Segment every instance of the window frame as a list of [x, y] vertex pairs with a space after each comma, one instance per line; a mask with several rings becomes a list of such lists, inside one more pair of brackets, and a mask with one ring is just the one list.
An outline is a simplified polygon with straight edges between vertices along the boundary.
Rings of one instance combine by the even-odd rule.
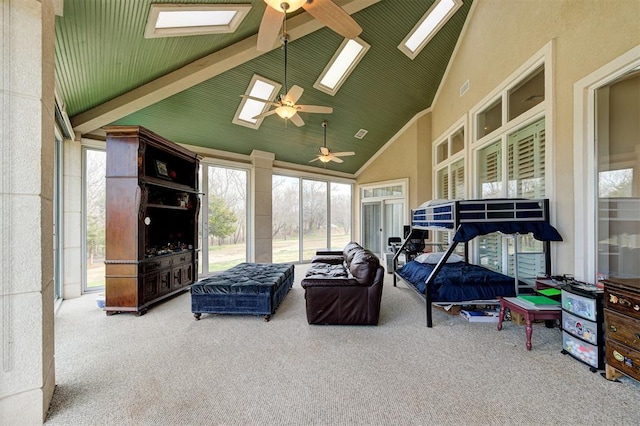
[[[88, 287], [88, 279], [87, 238], [88, 234], [87, 207], [87, 152], [92, 151], [103, 152], [105, 157], [105, 167], [106, 165], [106, 145], [102, 145], [91, 143], [83, 143], [81, 148], [82, 156], [81, 168], [82, 170], [82, 208], [82, 234], [81, 249], [82, 257], [81, 268], [82, 272], [81, 283], [81, 293], [83, 294], [104, 292], [105, 286]], [[106, 197], [106, 174], [104, 177], [105, 195]], [[106, 205], [105, 207], [105, 222], [106, 220]], [[106, 226], [105, 228], [105, 238], [106, 236]]]
[[573, 143], [574, 173], [574, 210], [576, 217], [574, 224], [574, 274], [577, 279], [583, 281], [592, 281], [597, 279], [597, 245], [596, 238], [590, 237], [597, 232], [597, 186], [595, 117], [596, 105], [596, 90], [614, 81], [623, 75], [635, 69], [640, 68], [640, 46], [636, 46], [578, 81], [574, 84], [573, 105], [574, 112]]
[[245, 171], [246, 173], [246, 190], [245, 207], [246, 211], [245, 222], [245, 261], [250, 261], [252, 249], [252, 210], [251, 195], [252, 188], [251, 184], [253, 171], [250, 166], [244, 166], [240, 163], [214, 159], [209, 157], [201, 159], [199, 172], [201, 197], [199, 224], [200, 241], [199, 272], [204, 277], [211, 275], [214, 271], [209, 271], [209, 254], [208, 245], [209, 231], [208, 226], [209, 204], [209, 167], [214, 167]]
[[[332, 194], [331, 185], [334, 183], [351, 185], [351, 222], [350, 226], [351, 232], [351, 240], [354, 240], [355, 218], [354, 220], [356, 190], [355, 185], [355, 180], [336, 177], [320, 176], [310, 173], [298, 172], [287, 169], [279, 168], [273, 168], [273, 176], [280, 176], [297, 179], [299, 195], [298, 202], [298, 259], [290, 262], [303, 263], [310, 260], [304, 258], [304, 247], [302, 223], [304, 214], [303, 209], [303, 183], [305, 180], [323, 182], [327, 183], [326, 204], [326, 210], [327, 248], [332, 247], [331, 234], [331, 212], [332, 208], [331, 199]], [[273, 238], [272, 240], [272, 248], [273, 246]]]
[[[545, 147], [553, 146], [554, 124], [552, 119], [554, 115], [553, 110], [553, 65], [554, 40], [552, 40], [532, 56], [523, 64], [469, 111], [471, 128], [469, 133], [474, 136], [469, 144], [469, 160], [472, 165], [468, 174], [471, 183], [469, 196], [476, 198], [482, 198], [479, 175], [480, 165], [480, 153], [487, 147], [498, 142], [501, 155], [501, 176], [502, 186], [501, 191], [502, 197], [507, 197], [509, 185], [508, 178], [508, 158], [509, 136], [543, 119], [545, 124]], [[510, 120], [509, 119], [509, 97], [512, 92], [537, 74], [542, 66], [544, 71], [544, 100]], [[479, 116], [498, 101], [501, 102], [501, 126], [479, 137]], [[554, 200], [554, 189], [551, 183], [555, 181], [553, 162], [553, 153], [552, 149], [546, 149], [544, 161], [545, 178], [544, 185], [545, 198]], [[503, 252], [501, 269], [506, 274], [510, 264], [506, 259], [509, 241], [503, 241]], [[479, 241], [472, 241], [471, 256], [475, 259], [479, 259]], [[553, 208], [549, 219], [553, 222], [557, 214]]]

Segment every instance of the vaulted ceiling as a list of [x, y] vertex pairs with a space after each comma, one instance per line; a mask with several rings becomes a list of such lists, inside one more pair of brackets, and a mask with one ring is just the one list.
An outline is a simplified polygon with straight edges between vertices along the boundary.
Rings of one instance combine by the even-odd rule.
[[[111, 124], [130, 124], [141, 125], [175, 142], [240, 154], [249, 154], [256, 149], [275, 153], [276, 160], [322, 168], [324, 163], [309, 163], [323, 143], [322, 121], [327, 120], [327, 145], [334, 151], [355, 151], [355, 156], [345, 157], [342, 164], [331, 162], [325, 167], [340, 172], [355, 173], [416, 114], [431, 106], [471, 6], [471, 0], [464, 0], [462, 6], [413, 61], [398, 49], [398, 45], [432, 5], [435, 0], [335, 0], [364, 28], [359, 37], [372, 46], [334, 97], [315, 89], [313, 85], [344, 39], [301, 9], [286, 21], [291, 40], [288, 51], [288, 84], [301, 86], [304, 90], [299, 103], [334, 107], [331, 114], [300, 113], [306, 124], [299, 128], [275, 115], [265, 118], [258, 130], [232, 124], [237, 108], [254, 74], [282, 83], [284, 79], [284, 51], [279, 46], [268, 52], [256, 51], [256, 37], [266, 5], [263, 0], [135, 0], [64, 0], [64, 15], [56, 18], [55, 62], [57, 91], [75, 130], [85, 134], [100, 134], [103, 126]], [[179, 4], [251, 4], [251, 10], [234, 33], [145, 39], [144, 33], [151, 4]], [[369, 131], [363, 139], [353, 137], [361, 128]]]

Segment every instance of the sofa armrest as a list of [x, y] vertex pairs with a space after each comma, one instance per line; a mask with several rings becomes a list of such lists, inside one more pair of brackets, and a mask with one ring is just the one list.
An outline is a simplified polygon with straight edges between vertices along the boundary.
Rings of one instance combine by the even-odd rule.
[[312, 287], [345, 287], [350, 286], [365, 287], [369, 285], [360, 284], [356, 279], [350, 278], [304, 278], [301, 282], [301, 286], [306, 289]]

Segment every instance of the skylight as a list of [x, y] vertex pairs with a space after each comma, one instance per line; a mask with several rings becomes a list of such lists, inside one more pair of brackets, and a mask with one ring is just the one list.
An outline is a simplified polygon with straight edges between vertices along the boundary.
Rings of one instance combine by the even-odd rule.
[[[259, 128], [264, 118], [253, 118], [266, 111], [270, 105], [268, 102], [273, 101], [282, 86], [278, 83], [267, 79], [256, 74], [253, 77], [245, 93], [247, 95], [253, 98], [259, 98], [257, 99], [251, 99], [243, 97], [232, 121], [235, 124], [256, 129]], [[264, 102], [259, 100], [258, 99], [264, 99]]]
[[371, 46], [359, 38], [354, 39], [345, 39], [319, 77], [313, 87], [328, 94], [334, 95], [345, 81]]
[[462, 5], [461, 0], [437, 0], [416, 25], [398, 47], [402, 51], [413, 60], [440, 29]]
[[234, 32], [252, 7], [248, 5], [214, 5], [192, 4], [153, 4], [149, 13], [145, 35], [146, 38], [181, 36]]

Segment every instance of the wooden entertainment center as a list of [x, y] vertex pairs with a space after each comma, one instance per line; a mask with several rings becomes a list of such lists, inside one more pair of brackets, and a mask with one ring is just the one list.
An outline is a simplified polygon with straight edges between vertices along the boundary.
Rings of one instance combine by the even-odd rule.
[[197, 280], [198, 262], [198, 218], [199, 208], [198, 173], [200, 156], [140, 126], [105, 126], [107, 137], [106, 189], [106, 203], [105, 310], [108, 316], [118, 312], [132, 312], [138, 315], [144, 314], [150, 305], [184, 290]]

